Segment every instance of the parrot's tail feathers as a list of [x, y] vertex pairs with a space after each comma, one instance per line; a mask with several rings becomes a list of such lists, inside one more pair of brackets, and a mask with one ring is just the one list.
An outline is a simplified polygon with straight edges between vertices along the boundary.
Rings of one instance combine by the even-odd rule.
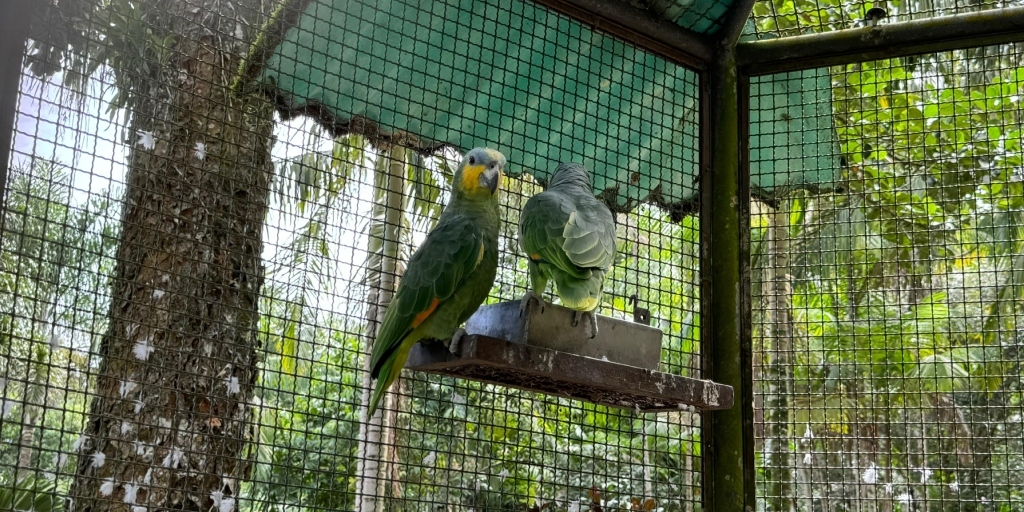
[[555, 282], [559, 296], [564, 306], [580, 311], [590, 311], [599, 307], [602, 298], [605, 272], [596, 270], [589, 279], [580, 280], [574, 279], [567, 275], [555, 275]]
[[384, 379], [378, 379], [372, 394], [367, 415], [367, 421], [372, 419], [379, 405], [380, 400], [383, 396], [390, 383], [385, 383]]
[[379, 364], [374, 367], [374, 371], [377, 372], [375, 388], [370, 401], [370, 406], [367, 418], [372, 418], [378, 407], [381, 399], [390, 387], [398, 377], [407, 360], [411, 347], [421, 338], [416, 330], [401, 343], [397, 344], [383, 355]]
[[382, 354], [377, 362], [371, 367], [371, 377], [380, 380], [382, 375], [386, 376], [386, 372], [382, 372], [382, 371], [389, 361], [393, 361], [396, 353], [401, 346], [401, 343], [396, 343], [391, 346]]

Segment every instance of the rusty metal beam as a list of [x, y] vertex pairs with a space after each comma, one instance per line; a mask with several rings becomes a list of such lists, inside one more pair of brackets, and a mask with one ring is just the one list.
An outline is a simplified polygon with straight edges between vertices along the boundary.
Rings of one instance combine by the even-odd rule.
[[903, 22], [883, 23], [873, 27], [866, 27], [823, 33], [739, 43], [737, 47], [737, 64], [747, 76], [760, 75], [918, 54], [1024, 41], [1024, 7], [1007, 8]]
[[723, 21], [723, 26], [717, 35], [719, 45], [730, 47], [736, 44], [742, 32], [744, 26], [749, 18], [756, 0], [735, 0]]
[[651, 13], [637, 9], [619, 0], [536, 0], [536, 2], [597, 29], [611, 34], [676, 63], [700, 71], [705, 70], [714, 53], [713, 48], [706, 37], [691, 31]]
[[705, 380], [694, 379], [499, 339], [480, 335], [467, 335], [461, 339], [458, 357], [454, 355], [443, 345], [439, 343], [414, 345], [406, 365], [407, 369], [457, 377], [585, 401], [610, 407], [648, 412], [679, 410], [691, 406], [701, 410], [729, 409], [733, 404], [733, 391], [731, 387]]

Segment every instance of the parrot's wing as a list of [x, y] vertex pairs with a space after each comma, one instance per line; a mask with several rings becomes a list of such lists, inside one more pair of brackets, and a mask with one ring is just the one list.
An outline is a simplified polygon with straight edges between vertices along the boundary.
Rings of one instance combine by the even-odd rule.
[[565, 241], [563, 234], [565, 226], [575, 209], [570, 199], [557, 192], [547, 191], [531, 197], [524, 207], [520, 217], [519, 238], [521, 248], [532, 261], [545, 261], [578, 278], [586, 278], [590, 271], [583, 269], [579, 269], [569, 258], [562, 247]]
[[614, 262], [615, 248], [614, 224], [609, 212], [586, 206], [581, 209], [568, 197], [560, 193], [549, 191], [532, 197], [525, 206], [520, 219], [520, 245], [530, 259], [549, 262], [568, 274], [581, 279], [587, 278], [594, 268], [607, 269]]
[[562, 246], [568, 257], [574, 264], [582, 268], [599, 269], [606, 270], [611, 267], [614, 262], [616, 250], [615, 229], [614, 221], [609, 210], [600, 201], [583, 201], [569, 217], [565, 225], [562, 235], [565, 241]]
[[372, 366], [371, 376], [376, 378], [388, 356], [400, 346], [406, 335], [428, 318], [440, 304], [451, 298], [465, 280], [481, 261], [484, 251], [484, 246], [479, 230], [469, 218], [454, 217], [436, 226], [411, 258], [394, 297], [387, 309], [372, 350], [371, 358]]

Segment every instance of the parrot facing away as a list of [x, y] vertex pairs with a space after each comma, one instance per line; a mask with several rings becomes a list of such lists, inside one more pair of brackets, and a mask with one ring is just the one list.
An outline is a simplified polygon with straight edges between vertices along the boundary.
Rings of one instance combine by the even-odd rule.
[[608, 207], [594, 196], [588, 171], [579, 163], [563, 163], [556, 168], [547, 190], [530, 198], [524, 207], [520, 217], [519, 232], [520, 247], [528, 257], [532, 289], [523, 297], [520, 310], [522, 315], [530, 300], [537, 300], [543, 309], [544, 303], [541, 296], [549, 280], [554, 281], [556, 291], [563, 305], [576, 311], [572, 326], [578, 325], [581, 316], [589, 316], [592, 339], [597, 333], [596, 310], [600, 304], [606, 275], [615, 261], [617, 246], [614, 217]]
[[507, 161], [500, 152], [487, 148], [475, 148], [465, 155], [454, 175], [451, 196], [436, 225], [410, 259], [396, 292], [384, 315], [371, 354], [371, 377], [376, 379], [367, 418], [373, 417], [382, 396], [398, 376], [405, 364], [412, 346], [424, 339], [452, 340], [447, 344], [452, 353], [457, 353], [459, 342], [466, 332], [460, 327], [480, 306], [491, 290], [497, 270], [500, 214], [498, 188]]

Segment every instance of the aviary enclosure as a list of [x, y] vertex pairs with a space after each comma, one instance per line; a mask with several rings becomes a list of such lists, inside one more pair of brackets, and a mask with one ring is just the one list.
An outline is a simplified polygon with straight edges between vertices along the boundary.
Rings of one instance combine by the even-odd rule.
[[[1024, 409], [1021, 386], [1024, 339], [1024, 135], [1024, 6], [983, 0], [841, 1], [835, 0], [635, 1], [11, 0], [1, 21], [0, 158], [5, 160], [0, 224], [0, 509], [22, 511], [688, 511], [1024, 511]], [[447, 372], [408, 370], [387, 395], [381, 416], [366, 418], [369, 347], [410, 256], [437, 220], [461, 154], [476, 146], [493, 146], [509, 158], [501, 199], [500, 267], [488, 304], [520, 299], [528, 286], [527, 263], [516, 242], [516, 225], [525, 201], [544, 188], [558, 162], [579, 161], [591, 170], [595, 192], [615, 213], [619, 251], [599, 314], [622, 321], [649, 324], [663, 333], [658, 370], [691, 385], [717, 383], [733, 393], [731, 405], [693, 396], [681, 402], [608, 403], [589, 395], [466, 379]], [[614, 363], [577, 356], [583, 370], [612, 368]], [[639, 379], [634, 395], [659, 393]]]

